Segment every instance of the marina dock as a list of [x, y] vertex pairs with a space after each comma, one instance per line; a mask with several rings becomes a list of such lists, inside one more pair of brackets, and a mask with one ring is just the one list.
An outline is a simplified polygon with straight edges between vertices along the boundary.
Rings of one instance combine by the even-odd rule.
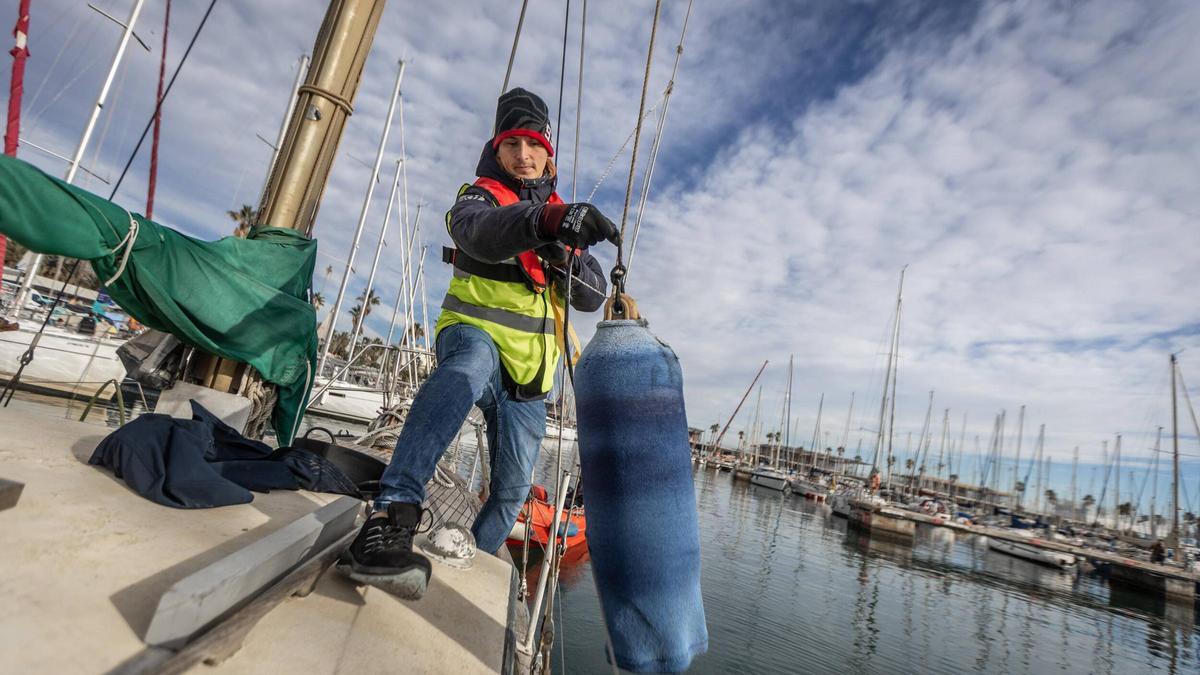
[[912, 537], [918, 524], [933, 527], [941, 527], [963, 533], [1016, 542], [1074, 555], [1080, 560], [1086, 560], [1098, 568], [1103, 567], [1115, 582], [1135, 587], [1142, 591], [1157, 594], [1169, 601], [1191, 605], [1195, 604], [1200, 575], [1176, 567], [1132, 559], [1118, 554], [1088, 547], [1082, 547], [1045, 539], [1022, 537], [1002, 528], [957, 523], [925, 514], [891, 507], [873, 508], [864, 503], [852, 502], [851, 522], [872, 534], [892, 538]]

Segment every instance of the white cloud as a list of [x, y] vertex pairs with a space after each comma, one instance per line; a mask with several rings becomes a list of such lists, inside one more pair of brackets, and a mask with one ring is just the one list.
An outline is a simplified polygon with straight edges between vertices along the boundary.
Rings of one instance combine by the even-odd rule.
[[[1200, 278], [1200, 195], [1194, 188], [1200, 175], [1200, 82], [1193, 64], [1200, 59], [1200, 10], [1190, 2], [1141, 3], [1112, 1], [1058, 5], [1030, 2], [954, 3], [954, 7], [881, 4], [697, 3], [629, 287], [659, 333], [683, 359], [691, 421], [705, 426], [727, 415], [763, 358], [770, 358], [762, 417], [777, 420], [786, 355], [797, 354], [794, 414], [807, 442], [820, 392], [826, 392], [825, 422], [840, 430], [851, 391], [857, 391], [854, 427], [874, 427], [887, 329], [900, 267], [908, 263], [897, 428], [920, 430], [928, 390], [936, 389], [935, 410], [970, 411], [970, 436], [987, 436], [995, 412], [1028, 404], [1029, 428], [1046, 421], [1049, 453], [1063, 459], [1078, 442], [1092, 456], [1113, 432], [1144, 434], [1161, 422], [1166, 352], [1200, 344], [1192, 293]], [[410, 201], [423, 201], [431, 310], [449, 279], [437, 251], [446, 240], [440, 220], [459, 184], [468, 181], [491, 120], [519, 8], [511, 4], [390, 2], [385, 12], [318, 218], [318, 288], [327, 263], [345, 256], [367, 182], [378, 139], [398, 58], [410, 59], [404, 87]], [[226, 210], [255, 200], [271, 151], [253, 135], [274, 139], [299, 52], [309, 49], [324, 7], [274, 1], [219, 4], [167, 103], [157, 216], [188, 233], [215, 238], [231, 229]], [[27, 92], [30, 137], [62, 151], [73, 147], [116, 37], [115, 28], [63, 0], [37, 4], [33, 20]], [[652, 1], [590, 7], [579, 188], [586, 195], [635, 121]], [[150, 2], [141, 23], [155, 54], [131, 50], [125, 78], [106, 110], [114, 117], [96, 169], [114, 176], [153, 104], [161, 7]], [[563, 10], [535, 5], [527, 18], [512, 83], [540, 91], [555, 108]], [[668, 3], [660, 27], [649, 102], [665, 86], [685, 5]], [[175, 3], [169, 67], [177, 61], [206, 3]], [[351, 292], [360, 290], [387, 196], [386, 170], [375, 196]], [[378, 285], [384, 303], [369, 323], [382, 334], [399, 281], [394, 240]], [[577, 25], [572, 25], [560, 149], [573, 141]], [[629, 161], [620, 159], [596, 201], [617, 220]], [[134, 207], [144, 199], [145, 153], [118, 198]], [[58, 174], [56, 163], [30, 151], [24, 156]], [[114, 1], [102, 6], [122, 17], [129, 3]], [[394, 131], [385, 168], [400, 148]], [[335, 293], [341, 266], [324, 289]]]

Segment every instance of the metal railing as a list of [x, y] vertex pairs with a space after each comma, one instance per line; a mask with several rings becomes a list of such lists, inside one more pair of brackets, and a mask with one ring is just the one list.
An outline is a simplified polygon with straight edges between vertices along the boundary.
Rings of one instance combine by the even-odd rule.
[[[396, 392], [399, 373], [402, 369], [411, 372], [409, 386], [415, 386], [416, 362], [421, 357], [427, 357], [432, 354], [426, 350], [394, 345], [372, 344], [364, 347], [354, 355], [352, 359], [333, 373], [329, 380], [318, 389], [312, 393], [306, 406], [305, 411], [320, 401], [322, 396], [330, 390], [335, 388], [345, 375], [372, 350], [379, 350], [383, 352], [382, 365], [374, 389], [381, 392], [387, 397]], [[396, 366], [392, 369], [386, 368], [389, 353], [395, 353]], [[407, 354], [411, 357], [401, 363], [401, 357]]]

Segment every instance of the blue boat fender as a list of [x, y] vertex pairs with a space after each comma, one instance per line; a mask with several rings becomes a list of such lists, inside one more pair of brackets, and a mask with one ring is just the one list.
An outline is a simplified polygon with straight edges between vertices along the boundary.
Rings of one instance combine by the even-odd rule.
[[700, 584], [700, 549], [695, 494], [680, 364], [671, 348], [653, 335], [643, 319], [602, 320], [575, 368], [579, 447], [588, 523], [586, 534], [596, 584], [611, 645], [611, 657], [620, 668], [635, 672], [678, 672], [686, 669], [694, 657], [707, 651], [708, 638]]

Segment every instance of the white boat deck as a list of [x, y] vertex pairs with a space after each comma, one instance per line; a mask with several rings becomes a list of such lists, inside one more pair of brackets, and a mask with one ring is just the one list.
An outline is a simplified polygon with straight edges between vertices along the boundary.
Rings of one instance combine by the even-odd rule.
[[[110, 473], [85, 463], [107, 428], [71, 421], [16, 400], [10, 408], [0, 408], [0, 477], [25, 484], [17, 505], [0, 511], [0, 594], [5, 610], [0, 617], [0, 649], [5, 673], [63, 672], [98, 673], [144, 665], [149, 647], [144, 640], [162, 594], [181, 580], [333, 501], [337, 496], [287, 491], [255, 496], [251, 504], [212, 509], [182, 510], [160, 506], [136, 495]], [[480, 553], [472, 569], [461, 572], [436, 563], [430, 589], [422, 601], [410, 604], [376, 590], [358, 587], [331, 571], [320, 578], [313, 594], [285, 599], [246, 634], [242, 649], [215, 669], [227, 672], [363, 673], [401, 670], [405, 672], [496, 672], [502, 669], [513, 570], [508, 562]]]

